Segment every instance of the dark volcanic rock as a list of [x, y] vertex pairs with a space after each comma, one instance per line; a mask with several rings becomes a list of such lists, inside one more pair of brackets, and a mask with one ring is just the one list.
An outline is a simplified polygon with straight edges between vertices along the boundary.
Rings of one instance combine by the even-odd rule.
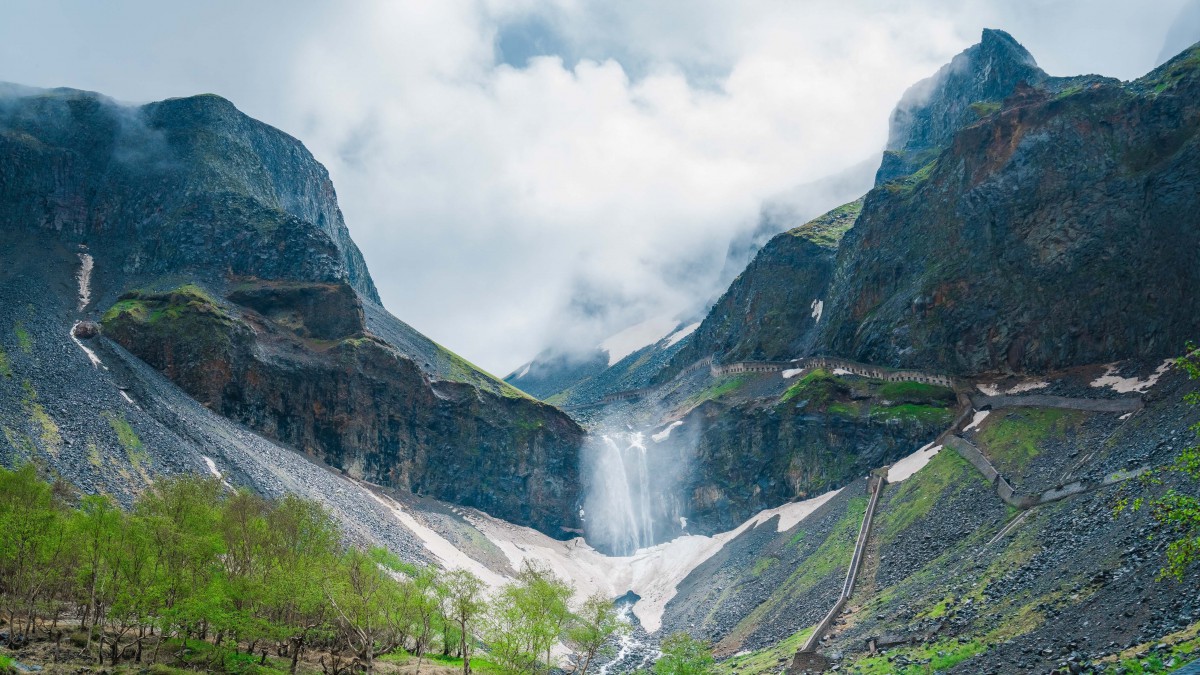
[[97, 337], [101, 331], [100, 325], [92, 321], [81, 321], [72, 328], [72, 333], [76, 338], [85, 339], [91, 339]]

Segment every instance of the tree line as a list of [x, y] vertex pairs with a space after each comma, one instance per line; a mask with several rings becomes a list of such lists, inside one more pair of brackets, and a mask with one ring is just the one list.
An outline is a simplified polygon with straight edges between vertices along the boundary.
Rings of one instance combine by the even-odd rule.
[[[231, 490], [214, 477], [182, 476], [157, 480], [127, 511], [103, 494], [75, 498], [65, 483], [42, 481], [34, 464], [0, 471], [0, 623], [0, 642], [15, 650], [37, 639], [60, 645], [65, 636], [99, 665], [166, 663], [221, 671], [271, 662], [294, 673], [307, 652], [326, 675], [373, 671], [378, 656], [404, 650], [416, 659], [418, 673], [431, 654], [461, 658], [464, 675], [471, 673], [471, 658], [484, 648], [490, 668], [506, 673], [540, 673], [560, 669], [583, 675], [593, 669], [628, 626], [609, 599], [593, 595], [571, 610], [572, 588], [544, 568], [527, 563], [510, 584], [491, 593], [473, 573], [407, 564], [384, 549], [347, 546], [336, 522], [320, 504], [291, 495], [269, 500], [247, 490]], [[670, 653], [655, 666], [661, 672], [704, 672], [677, 668]], [[686, 649], [699, 652], [702, 669], [712, 662], [702, 644], [689, 642]], [[188, 657], [204, 653], [202, 664]]]

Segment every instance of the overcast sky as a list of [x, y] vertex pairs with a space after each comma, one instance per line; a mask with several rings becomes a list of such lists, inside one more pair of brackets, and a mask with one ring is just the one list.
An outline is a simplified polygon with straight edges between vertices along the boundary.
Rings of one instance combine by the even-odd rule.
[[132, 103], [212, 91], [230, 99], [243, 111], [299, 137], [330, 170], [351, 232], [363, 250], [385, 303], [393, 313], [491, 372], [504, 375], [548, 345], [584, 347], [639, 319], [678, 311], [711, 283], [731, 237], [752, 230], [763, 199], [854, 165], [880, 151], [885, 141], [888, 113], [905, 88], [977, 41], [983, 26], [1009, 30], [1054, 76], [1092, 72], [1131, 79], [1154, 67], [1165, 45], [1196, 40], [1200, 14], [1191, 0], [997, 0], [993, 1], [701, 0], [429, 0], [393, 2], [72, 2], [6, 0], [0, 17], [0, 81], [95, 90]]

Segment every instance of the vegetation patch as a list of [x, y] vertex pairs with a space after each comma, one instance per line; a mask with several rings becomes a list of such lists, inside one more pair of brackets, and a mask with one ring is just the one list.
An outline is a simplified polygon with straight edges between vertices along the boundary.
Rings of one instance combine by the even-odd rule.
[[1022, 408], [1002, 416], [994, 415], [987, 420], [977, 438], [985, 449], [989, 459], [1003, 469], [1010, 469], [1024, 467], [1039, 454], [1039, 447], [1046, 439], [1061, 437], [1078, 426], [1084, 418], [1083, 412], [1062, 409]]
[[904, 197], [910, 196], [913, 192], [931, 176], [937, 164], [936, 158], [926, 164], [916, 171], [909, 175], [899, 178], [888, 183], [883, 186], [890, 194], [897, 195]]
[[971, 104], [970, 107], [975, 114], [980, 118], [986, 117], [995, 113], [1001, 109], [1001, 103], [997, 101], [980, 101]]
[[1121, 673], [1131, 675], [1166, 673], [1172, 671], [1200, 658], [1200, 623], [1193, 623], [1184, 630], [1173, 633], [1153, 642], [1140, 644], [1103, 659], [1104, 673]]
[[872, 406], [870, 411], [871, 419], [886, 422], [893, 420], [904, 422], [913, 421], [932, 426], [947, 426], [954, 420], [954, 409], [947, 407], [913, 404], [905, 404], [894, 406]]
[[954, 391], [946, 387], [919, 382], [891, 382], [883, 384], [877, 392], [880, 398], [899, 403], [955, 402], [956, 398]]
[[807, 400], [811, 405], [818, 406], [823, 405], [835, 397], [849, 393], [850, 385], [840, 378], [823, 369], [815, 369], [804, 375], [801, 379], [786, 390], [780, 397], [780, 403], [786, 403], [794, 399]]
[[14, 331], [19, 348], [26, 354], [32, 354], [34, 344], [32, 336], [24, 326], [23, 323], [18, 321], [14, 326]]
[[137, 290], [124, 294], [118, 300], [102, 317], [102, 323], [108, 323], [125, 315], [137, 321], [154, 324], [167, 320], [177, 320], [183, 317], [185, 313], [192, 312], [210, 314], [225, 320], [230, 318], [220, 305], [216, 299], [196, 284], [186, 284], [165, 292], [156, 292]]
[[894, 649], [879, 655], [858, 660], [847, 668], [847, 672], [862, 675], [923, 675], [930, 673], [942, 672], [957, 665], [962, 662], [987, 650], [988, 646], [979, 639], [959, 639], [941, 640], [924, 645]]
[[759, 673], [774, 672], [789, 662], [797, 651], [811, 635], [813, 628], [809, 627], [800, 631], [774, 645], [758, 650], [732, 657], [715, 664], [714, 672], [721, 675], [739, 673]]
[[6, 353], [1, 346], [0, 349], [0, 375], [10, 379], [13, 375], [10, 362]]
[[118, 438], [119, 442], [136, 469], [148, 461], [149, 457], [145, 450], [142, 442], [132, 427], [120, 413], [112, 413], [106, 411], [103, 415]]
[[772, 567], [778, 564], [779, 560], [775, 557], [767, 556], [756, 560], [751, 570], [751, 574], [756, 577], [760, 576]]
[[837, 248], [842, 238], [847, 231], [852, 228], [860, 214], [863, 206], [863, 197], [841, 206], [803, 225], [789, 230], [788, 234], [800, 238], [805, 239], [819, 246], [833, 249]]
[[846, 511], [834, 526], [826, 538], [796, 569], [767, 600], [757, 607], [736, 626], [725, 641], [738, 644], [754, 631], [776, 609], [810, 591], [831, 575], [843, 575], [847, 570], [869, 498], [864, 495], [852, 498], [847, 502]]
[[833, 402], [828, 405], [826, 410], [829, 415], [842, 417], [850, 419], [856, 419], [860, 417], [865, 405], [855, 402]]
[[711, 400], [716, 400], [740, 389], [751, 378], [746, 373], [733, 376], [724, 376], [716, 380], [707, 388], [688, 398], [687, 405], [692, 406]]
[[902, 532], [927, 515], [942, 496], [955, 494], [968, 484], [968, 478], [973, 468], [955, 451], [944, 449], [932, 457], [926, 466], [899, 485], [878, 514], [875, 529], [882, 542], [893, 541]]
[[1151, 87], [1156, 94], [1160, 94], [1171, 88], [1200, 68], [1200, 49], [1192, 48], [1186, 55], [1182, 55], [1178, 60], [1163, 67], [1161, 71], [1152, 72], [1153, 77], [1148, 76], [1142, 81], [1146, 86]]
[[57, 425], [37, 399], [37, 394], [31, 382], [27, 380], [23, 381], [24, 394], [22, 403], [30, 419], [31, 424], [38, 429], [38, 434], [44, 450], [51, 455], [56, 455], [62, 446], [62, 437]]
[[98, 469], [102, 467], [103, 461], [97, 444], [90, 439], [87, 444], [87, 455], [89, 463], [94, 467]]

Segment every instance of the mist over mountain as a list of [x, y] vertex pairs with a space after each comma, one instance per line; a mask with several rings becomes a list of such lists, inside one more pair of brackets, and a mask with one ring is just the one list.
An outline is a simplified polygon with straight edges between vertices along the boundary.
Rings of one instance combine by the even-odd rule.
[[[922, 4], [889, 19], [887, 36], [838, 32], [863, 9], [817, 5], [815, 28], [783, 20], [749, 66], [737, 57], [747, 36], [763, 36], [760, 9], [567, 5], [430, 6], [425, 41], [400, 44], [386, 29], [329, 54], [309, 44], [313, 83], [341, 72], [348, 87], [309, 111], [314, 147], [335, 147], [327, 170], [303, 133], [291, 135], [211, 93], [131, 105], [94, 91], [0, 83], [0, 657], [0, 672], [123, 670], [312, 675], [484, 672], [906, 673], [1139, 673], [1175, 671], [1200, 659], [1197, 439], [1200, 387], [1200, 219], [1200, 43], [1189, 44], [1142, 76], [1061, 75], [1007, 29], [983, 28], [975, 44], [946, 52], [938, 39], [907, 65], [806, 71], [807, 90], [770, 99], [771, 116], [822, 119], [802, 103], [876, 120], [886, 139], [837, 118], [790, 141], [738, 95], [798, 81], [763, 62], [786, 42], [835, 56], [850, 48], [887, 62], [905, 27], [939, 36]], [[489, 348], [487, 358], [537, 344], [536, 356], [500, 380], [384, 308], [400, 283]], [[348, 53], [414, 76], [379, 106], [354, 97]], [[422, 226], [365, 242], [354, 210], [374, 201], [379, 214], [422, 214]], [[654, 46], [612, 41], [666, 17], [692, 22]], [[409, 17], [411, 6], [348, 8], [328, 22], [328, 34], [342, 37], [348, 17]], [[889, 115], [841, 77], [880, 82], [898, 74]], [[571, 111], [562, 127], [505, 107], [519, 101]], [[1053, 6], [1034, 38], [1095, 6]], [[438, 176], [462, 159], [477, 179], [469, 191]], [[408, 106], [412, 90], [455, 100], [456, 108]], [[393, 48], [446, 69], [435, 78], [406, 60], [385, 60]], [[435, 168], [426, 178], [397, 183], [395, 162]], [[456, 240], [464, 224], [446, 213], [478, 215], [483, 236]], [[1166, 18], [1112, 7], [1133, 26]], [[1163, 35], [1137, 31], [1139, 59]], [[1166, 44], [1189, 32], [1185, 7]], [[354, 109], [353, 134], [329, 120]], [[623, 130], [593, 134], [592, 115]], [[324, 15], [305, 6], [283, 23]], [[812, 150], [788, 159], [775, 145]]]

